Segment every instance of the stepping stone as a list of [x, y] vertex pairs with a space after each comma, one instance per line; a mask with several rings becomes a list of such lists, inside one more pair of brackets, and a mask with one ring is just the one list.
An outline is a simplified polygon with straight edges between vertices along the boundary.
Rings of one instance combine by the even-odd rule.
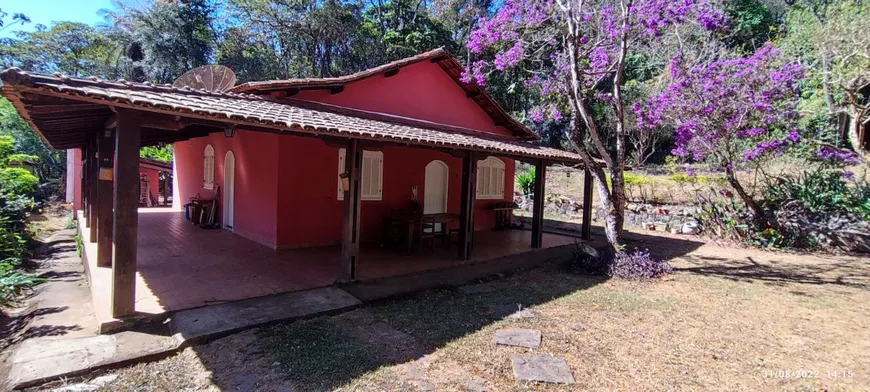
[[498, 318], [506, 318], [513, 319], [530, 318], [534, 317], [534, 313], [528, 310], [523, 308], [521, 304], [500, 304], [500, 305], [489, 306], [489, 311]]
[[532, 381], [567, 384], [574, 384], [575, 380], [567, 363], [564, 359], [543, 355], [517, 355], [511, 357], [515, 379], [526, 381]]
[[532, 311], [527, 309], [524, 309], [517, 312], [511, 314], [506, 317], [508, 319], [514, 320], [523, 319], [533, 318], [536, 316], [535, 315]]
[[536, 348], [540, 346], [542, 336], [540, 330], [509, 328], [507, 329], [497, 330], [493, 338], [493, 343], [504, 345], [517, 346], [529, 348]]

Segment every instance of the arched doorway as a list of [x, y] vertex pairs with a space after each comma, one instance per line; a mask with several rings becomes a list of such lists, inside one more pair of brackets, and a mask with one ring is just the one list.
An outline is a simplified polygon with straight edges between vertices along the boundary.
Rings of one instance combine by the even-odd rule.
[[424, 206], [424, 214], [428, 214], [443, 213], [447, 212], [448, 188], [448, 167], [443, 161], [435, 160], [426, 165], [425, 172], [424, 199], [423, 208]]
[[235, 161], [233, 151], [228, 151], [225, 157], [224, 168], [223, 195], [223, 227], [233, 231], [234, 224], [234, 171]]

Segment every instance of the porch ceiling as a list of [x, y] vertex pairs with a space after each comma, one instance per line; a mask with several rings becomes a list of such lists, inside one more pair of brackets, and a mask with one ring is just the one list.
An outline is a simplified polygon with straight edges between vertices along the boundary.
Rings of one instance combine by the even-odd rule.
[[297, 101], [278, 100], [261, 96], [199, 90], [161, 85], [103, 81], [95, 78], [84, 79], [61, 76], [27, 73], [14, 67], [0, 72], [3, 83], [2, 94], [11, 100], [18, 111], [51, 147], [58, 148], [82, 147], [87, 134], [101, 130], [117, 108], [153, 113], [148, 117], [162, 120], [143, 124], [143, 144], [183, 140], [219, 131], [224, 127], [230, 126], [257, 131], [369, 140], [388, 143], [462, 151], [475, 151], [525, 160], [542, 160], [571, 164], [582, 163], [580, 156], [574, 153], [529, 143], [512, 138], [484, 135], [473, 130], [379, 113], [368, 112], [328, 105]]

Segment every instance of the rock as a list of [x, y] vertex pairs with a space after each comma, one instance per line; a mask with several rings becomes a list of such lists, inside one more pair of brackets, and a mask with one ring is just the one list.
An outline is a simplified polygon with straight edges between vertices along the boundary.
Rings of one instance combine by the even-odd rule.
[[498, 330], [496, 331], [493, 338], [493, 343], [504, 345], [516, 346], [530, 348], [536, 348], [540, 346], [542, 334], [539, 330], [512, 328]]
[[687, 222], [683, 224], [682, 229], [681, 229], [683, 234], [697, 234], [699, 230], [697, 223], [693, 222]]
[[799, 202], [788, 202], [779, 207], [775, 215], [782, 226], [800, 234], [803, 240], [809, 239], [824, 247], [837, 248], [842, 250], [866, 253], [870, 253], [870, 222], [863, 220], [861, 216], [849, 213], [813, 212], [808, 211]]
[[87, 383], [81, 383], [77, 384], [74, 384], [58, 388], [52, 389], [51, 392], [85, 392], [94, 391], [101, 387], [100, 386]]
[[512, 364], [515, 378], [524, 381], [532, 381], [567, 384], [574, 384], [575, 380], [567, 363], [564, 359], [543, 355], [517, 355], [511, 357]]
[[531, 317], [534, 317], [534, 314], [527, 310], [523, 309], [522, 304], [501, 304], [489, 307], [490, 312], [498, 318], [506, 318], [511, 319], [528, 318], [527, 315], [531, 313]]
[[524, 309], [507, 316], [506, 319], [514, 320], [523, 319], [527, 319], [536, 317], [535, 315], [531, 310], [527, 309]]
[[96, 385], [101, 387], [110, 384], [115, 381], [118, 377], [118, 375], [116, 374], [108, 374], [110, 375], [106, 375], [95, 378], [94, 379], [90, 381], [90, 384]]
[[837, 231], [838, 238], [843, 247], [847, 250], [862, 253], [870, 253], [870, 234], [866, 231], [863, 232], [855, 230], [843, 230], [838, 232]]

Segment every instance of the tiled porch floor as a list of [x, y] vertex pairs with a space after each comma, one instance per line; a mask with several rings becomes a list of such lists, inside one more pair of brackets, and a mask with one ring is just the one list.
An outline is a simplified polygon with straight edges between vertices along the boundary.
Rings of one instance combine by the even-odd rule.
[[[339, 273], [340, 247], [325, 247], [276, 251], [224, 230], [208, 230], [197, 228], [184, 219], [181, 211], [154, 208], [139, 210], [138, 256], [136, 290], [136, 310], [141, 313], [154, 314], [206, 305], [214, 303], [332, 285]], [[434, 251], [430, 250], [409, 255], [400, 250], [373, 248], [362, 248], [358, 264], [359, 279], [372, 279], [447, 267], [457, 264], [455, 247], [444, 248], [438, 243]], [[485, 260], [529, 251], [531, 236], [529, 231], [493, 231], [476, 233], [472, 261]], [[92, 289], [98, 320], [108, 320], [111, 294], [111, 268], [96, 267], [95, 257], [88, 257]], [[573, 237], [544, 234], [544, 247], [551, 247], [574, 243]], [[86, 243], [84, 251], [95, 256], [96, 244]]]

